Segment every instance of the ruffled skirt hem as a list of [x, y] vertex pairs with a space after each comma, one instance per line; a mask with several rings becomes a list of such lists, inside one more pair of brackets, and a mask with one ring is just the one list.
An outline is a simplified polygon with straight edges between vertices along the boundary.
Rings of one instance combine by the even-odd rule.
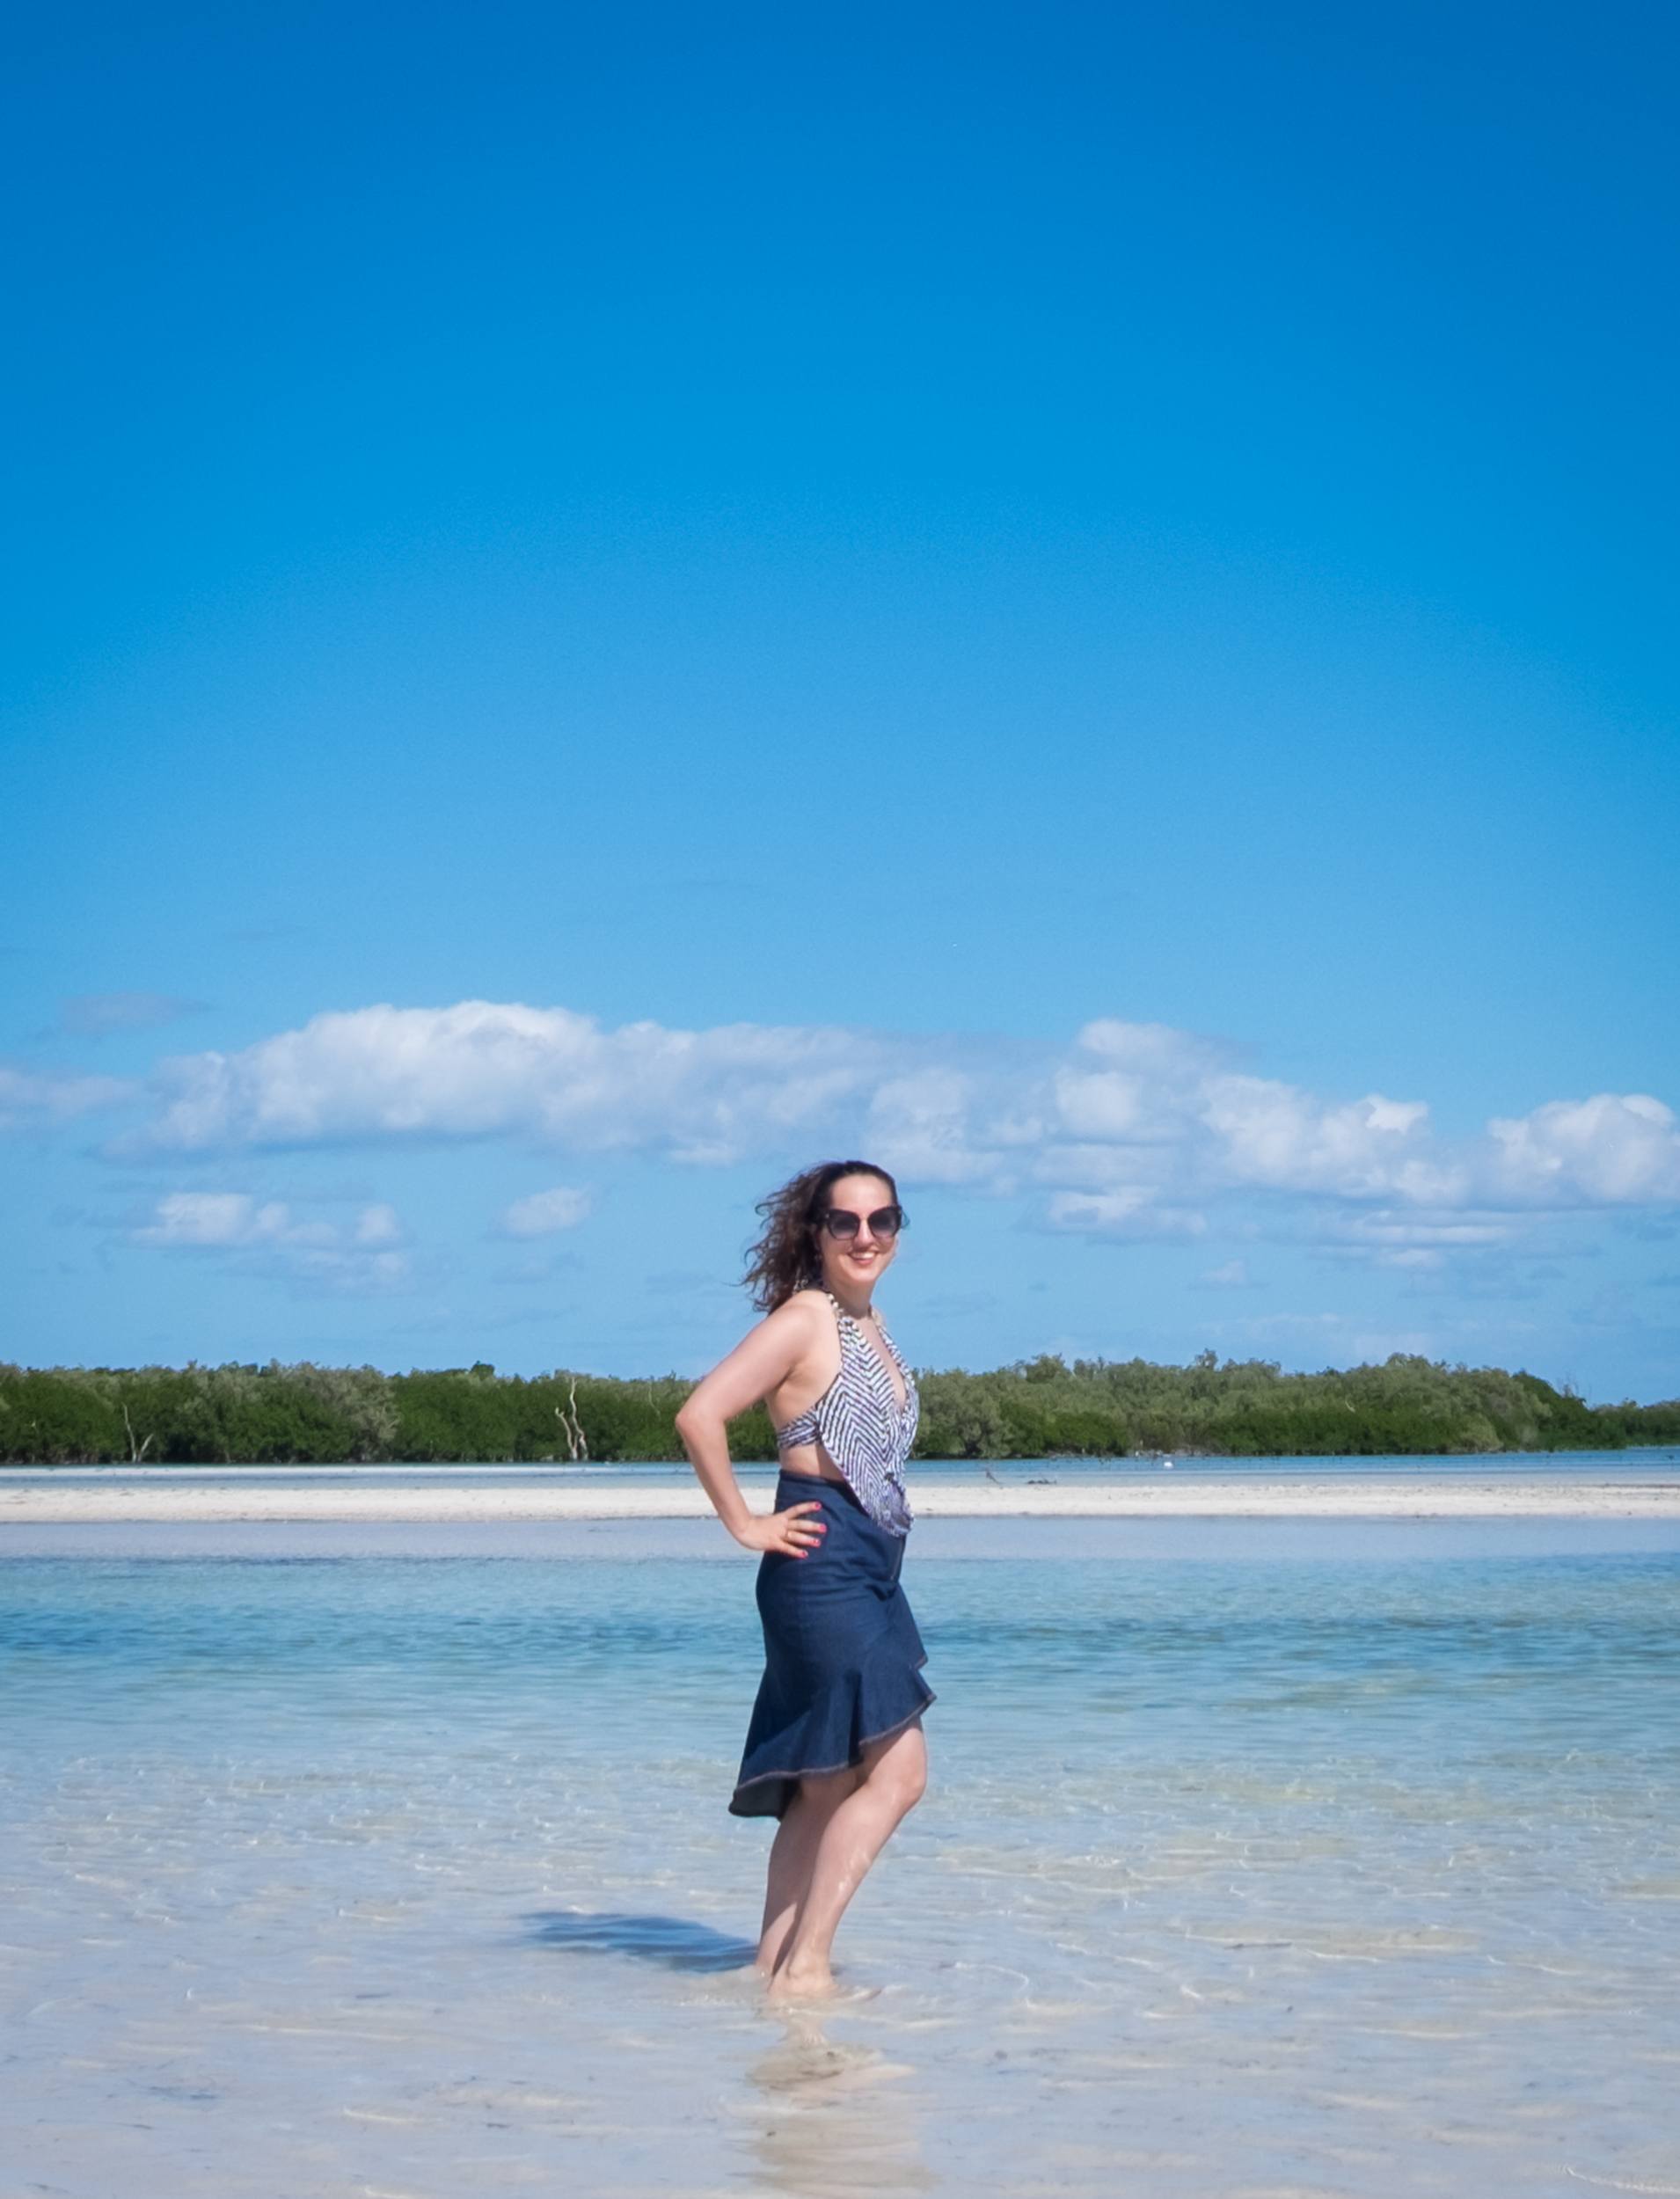
[[860, 1766], [866, 1750], [911, 1726], [938, 1698], [921, 1676], [922, 1659], [889, 1675], [851, 1675], [832, 1684], [824, 1700], [797, 1721], [751, 1745], [727, 1808], [737, 1816], [783, 1816], [802, 1778], [829, 1776]]

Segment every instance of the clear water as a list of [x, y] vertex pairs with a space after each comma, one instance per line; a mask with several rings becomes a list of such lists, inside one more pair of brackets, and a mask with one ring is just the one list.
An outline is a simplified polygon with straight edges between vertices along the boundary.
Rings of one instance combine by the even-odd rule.
[[[1169, 1469], [1160, 1457], [992, 1461], [990, 1472], [1009, 1486], [1041, 1479], [1097, 1487], [1156, 1477], [1166, 1470], [1188, 1479], [1334, 1480], [1362, 1477], [1554, 1479], [1589, 1484], [1671, 1484], [1680, 1478], [1680, 1447], [1645, 1446], [1619, 1450], [1564, 1452], [1239, 1458], [1173, 1456]], [[566, 1483], [640, 1486], [672, 1479], [691, 1488], [691, 1469], [681, 1463], [627, 1461], [576, 1465], [351, 1465], [281, 1468], [229, 1465], [138, 1468], [117, 1466], [0, 1467], [0, 1489], [28, 1492], [60, 1482], [195, 1487], [223, 1482], [267, 1488], [370, 1485], [398, 1480], [463, 1479], [476, 1487], [537, 1487]], [[987, 1461], [917, 1459], [913, 1469], [915, 1481], [966, 1479], [988, 1471]], [[774, 1481], [774, 1464], [746, 1462], [736, 1467], [742, 1482]]]
[[776, 2015], [741, 1976], [769, 1830], [724, 1814], [758, 1663], [749, 1566], [703, 1523], [477, 1530], [251, 1530], [20, 1531], [1, 1545], [0, 2139], [4, 2190], [98, 2199], [469, 2199], [469, 2195], [1126, 2195], [1129, 2199], [1679, 2190], [1680, 1531], [1664, 1524], [1450, 1530], [951, 1521], [918, 1528], [906, 1576], [931, 1654], [932, 1789], [858, 1897], [838, 1947], [850, 1999], [823, 2014]]

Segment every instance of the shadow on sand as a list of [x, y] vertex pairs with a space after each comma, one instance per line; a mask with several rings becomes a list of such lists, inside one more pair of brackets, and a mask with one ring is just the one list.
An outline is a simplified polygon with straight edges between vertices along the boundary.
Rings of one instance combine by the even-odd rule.
[[755, 1961], [756, 1943], [728, 1936], [692, 1920], [661, 1916], [612, 1912], [545, 1911], [530, 1913], [523, 1919], [529, 1938], [537, 1944], [566, 1951], [624, 1954], [687, 1972], [721, 1972], [741, 1969]]

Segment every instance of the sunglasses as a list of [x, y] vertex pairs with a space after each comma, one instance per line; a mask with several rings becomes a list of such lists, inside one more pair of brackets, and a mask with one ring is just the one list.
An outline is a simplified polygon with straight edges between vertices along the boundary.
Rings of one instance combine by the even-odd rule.
[[[817, 1226], [825, 1230], [832, 1238], [843, 1242], [855, 1238], [858, 1233], [860, 1218], [855, 1212], [829, 1209], [817, 1217]], [[906, 1217], [901, 1206], [893, 1203], [873, 1211], [866, 1216], [872, 1236], [877, 1238], [893, 1239], [905, 1224]]]

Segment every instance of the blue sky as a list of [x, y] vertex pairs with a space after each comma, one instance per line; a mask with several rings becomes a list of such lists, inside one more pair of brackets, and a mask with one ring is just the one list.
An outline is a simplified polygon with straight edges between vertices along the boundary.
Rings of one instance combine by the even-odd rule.
[[1680, 1391], [1676, 726], [1672, 25], [1648, 7], [1406, 7], [1383, 14], [1286, 4], [862, 10], [99, 8], [13, 27], [8, 288], [25, 333], [11, 347], [0, 952], [0, 1353], [28, 1363], [257, 1358], [698, 1370], [745, 1324], [734, 1277], [756, 1198], [806, 1159], [860, 1149], [899, 1165], [914, 1223], [885, 1302], [919, 1363], [986, 1365], [1042, 1350], [1182, 1359], [1201, 1348], [1315, 1367], [1402, 1351], [1533, 1368], [1601, 1397]]

